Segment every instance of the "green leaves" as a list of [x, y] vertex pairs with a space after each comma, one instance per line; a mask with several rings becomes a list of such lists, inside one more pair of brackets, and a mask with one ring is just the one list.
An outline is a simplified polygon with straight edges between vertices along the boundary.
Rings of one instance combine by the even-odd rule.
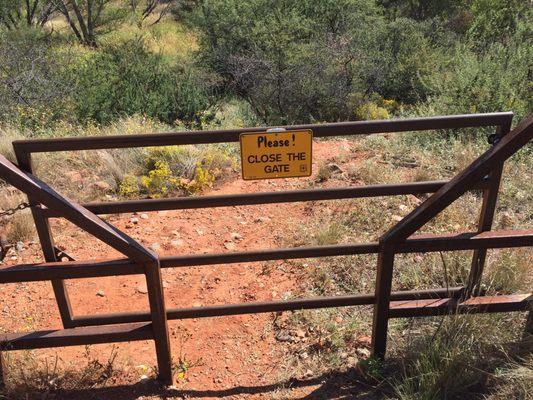
[[134, 39], [121, 44], [103, 46], [82, 62], [73, 66], [71, 72], [75, 78], [77, 89], [74, 95], [76, 111], [80, 120], [94, 120], [101, 123], [108, 123], [120, 116], [138, 114], [147, 115], [169, 124], [182, 120], [186, 125], [198, 123], [204, 110], [209, 107], [211, 100], [209, 93], [210, 87], [209, 77], [186, 65], [175, 66], [164, 60], [160, 54], [154, 54], [147, 50], [142, 40]]

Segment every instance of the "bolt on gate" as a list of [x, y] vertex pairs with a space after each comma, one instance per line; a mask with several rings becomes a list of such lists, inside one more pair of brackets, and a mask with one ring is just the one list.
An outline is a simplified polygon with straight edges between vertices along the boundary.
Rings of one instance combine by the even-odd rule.
[[[480, 285], [488, 249], [533, 246], [533, 230], [491, 231], [504, 162], [533, 138], [533, 115], [527, 118], [511, 131], [512, 112], [395, 120], [351, 122], [285, 127], [290, 130], [311, 129], [315, 137], [323, 137], [496, 126], [496, 132], [491, 138], [492, 147], [451, 180], [257, 193], [89, 203], [79, 205], [67, 199], [33, 175], [31, 157], [33, 153], [137, 147], [237, 142], [241, 133], [256, 132], [262, 128], [194, 132], [25, 140], [13, 141], [18, 167], [0, 155], [0, 178], [24, 192], [28, 197], [44, 256], [44, 263], [0, 267], [0, 283], [51, 281], [64, 329], [18, 333], [0, 334], [0, 350], [5, 351], [154, 339], [160, 380], [169, 385], [173, 380], [167, 320], [346, 306], [374, 305], [372, 348], [375, 357], [385, 357], [389, 319], [467, 313], [529, 311], [533, 297], [531, 293], [493, 296], [480, 296]], [[423, 203], [381, 236], [379, 242], [311, 247], [283, 248], [244, 252], [160, 257], [96, 215], [147, 211], [206, 208], [414, 194], [433, 193]], [[266, 302], [216, 305], [196, 308], [166, 309], [160, 269], [260, 261], [351, 255], [356, 254], [378, 254], [378, 261], [375, 293]], [[73, 315], [64, 280], [69, 279], [125, 275], [144, 274], [147, 282], [150, 311], [80, 316]], [[474, 250], [469, 279], [463, 287], [411, 291], [391, 292], [394, 257], [400, 253], [419, 253], [456, 250]], [[49, 218], [64, 218], [122, 253], [125, 257], [120, 259], [89, 261], [62, 261], [65, 254], [55, 247]], [[477, 232], [439, 235], [412, 235], [419, 229], [463, 194], [471, 190], [482, 190], [483, 197]], [[532, 325], [530, 312], [527, 327]]]

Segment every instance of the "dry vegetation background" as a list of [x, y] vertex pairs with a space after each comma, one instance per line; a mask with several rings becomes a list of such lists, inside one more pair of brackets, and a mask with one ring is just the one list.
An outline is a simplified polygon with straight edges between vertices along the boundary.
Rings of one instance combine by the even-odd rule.
[[[13, 158], [11, 142], [19, 138], [124, 134], [312, 122], [514, 110], [517, 121], [531, 112], [531, 11], [528, 2], [490, 0], [430, 2], [402, 1], [258, 1], [218, 1], [161, 1], [144, 17], [144, 1], [132, 10], [130, 2], [102, 1], [105, 12], [95, 28], [94, 38], [78, 38], [69, 27], [63, 12], [52, 12], [44, 23], [3, 24], [0, 30], [0, 154]], [[360, 338], [370, 331], [371, 308], [344, 308], [286, 313], [274, 323], [279, 336], [301, 329], [306, 341], [288, 339], [283, 371], [292, 371], [285, 378], [305, 376], [306, 371], [336, 375], [356, 371], [351, 378], [365, 383], [370, 398], [417, 399], [533, 399], [533, 340], [524, 333], [525, 317], [522, 313], [393, 320], [390, 331], [390, 359], [383, 364], [367, 356], [368, 343]], [[80, 201], [198, 194], [235, 172], [240, 164], [237, 147], [231, 145], [43, 154], [35, 158], [36, 174], [63, 193]], [[453, 177], [488, 147], [486, 130], [468, 130], [349, 138], [349, 150], [318, 166], [317, 187], [431, 180]], [[372, 241], [424, 199], [424, 195], [309, 203], [307, 210], [309, 217], [296, 233], [279, 245], [288, 246]], [[8, 385], [1, 397], [26, 400], [28, 393], [47, 393], [48, 398], [64, 389], [105, 386], [116, 373], [113, 354], [106, 363], [93, 358], [87, 348], [87, 365], [72, 369], [36, 363], [30, 352], [8, 359]], [[297, 296], [374, 292], [376, 257], [351, 256], [308, 262], [313, 267], [301, 279]], [[467, 280], [471, 252], [449, 252], [424, 255], [410, 254], [397, 257], [393, 290], [404, 290], [461, 285]], [[533, 228], [533, 164], [529, 145], [506, 163], [494, 229]], [[489, 294], [528, 292], [533, 286], [532, 249], [490, 250], [483, 288]], [[436, 233], [475, 231], [481, 202], [479, 191], [465, 194], [423, 230]], [[3, 223], [9, 243], [36, 240], [30, 213], [22, 212]], [[12, 208], [25, 198], [5, 184], [0, 187], [0, 209]], [[24, 2], [0, 1], [0, 23], [10, 16], [25, 15]], [[190, 366], [183, 359], [176, 366], [177, 373], [186, 373]], [[41, 12], [49, 2], [33, 0]], [[272, 397], [286, 398], [283, 386]], [[282, 26], [297, 26], [291, 36]]]

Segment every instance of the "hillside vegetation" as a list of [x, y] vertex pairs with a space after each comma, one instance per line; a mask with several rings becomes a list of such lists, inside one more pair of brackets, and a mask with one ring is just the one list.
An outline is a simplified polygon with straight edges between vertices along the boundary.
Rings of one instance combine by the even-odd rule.
[[[369, 120], [452, 114], [514, 111], [514, 125], [533, 111], [533, 9], [527, 0], [92, 0], [0, 0], [0, 153], [13, 160], [11, 141], [24, 138], [122, 134], [361, 120]], [[523, 334], [524, 314], [394, 320], [390, 332], [391, 361], [383, 363], [368, 357], [369, 342], [360, 339], [370, 331], [371, 309], [350, 308], [288, 313], [274, 322], [277, 332], [304, 329], [306, 340], [291, 345], [281, 368], [289, 379], [318, 371], [336, 376], [353, 367], [373, 398], [416, 399], [532, 399], [533, 376], [532, 335]], [[221, 179], [235, 177], [239, 165], [236, 145], [209, 145], [35, 155], [36, 173], [59, 190], [80, 201], [122, 198], [151, 198], [199, 194]], [[315, 167], [319, 171], [312, 186], [339, 186], [452, 178], [488, 147], [487, 138], [493, 129], [468, 129], [430, 134], [410, 133], [349, 139], [351, 150]], [[424, 196], [395, 197], [312, 204], [306, 210], [310, 218], [282, 245], [287, 246], [371, 241], [423, 200]], [[355, 256], [318, 261], [302, 275], [297, 296], [371, 293], [374, 289], [376, 258]], [[472, 252], [398, 256], [393, 290], [403, 290], [461, 285], [467, 280]], [[531, 144], [507, 162], [494, 226], [500, 229], [533, 228], [533, 166]], [[490, 251], [483, 289], [494, 295], [528, 291], [533, 287], [532, 249]], [[425, 228], [426, 232], [475, 231], [482, 194], [468, 193]], [[9, 242], [33, 240], [35, 233], [29, 213], [21, 213], [9, 221]], [[17, 205], [24, 196], [0, 185], [0, 210]], [[18, 386], [50, 391], [48, 371], [37, 384], [26, 376], [11, 378]], [[81, 387], [92, 387], [91, 375], [84, 372]], [[7, 390], [6, 398], [25, 398], [25, 394]], [[105, 379], [96, 380], [103, 385], [114, 366], [105, 364]], [[290, 388], [280, 388], [274, 397], [283, 398]]]

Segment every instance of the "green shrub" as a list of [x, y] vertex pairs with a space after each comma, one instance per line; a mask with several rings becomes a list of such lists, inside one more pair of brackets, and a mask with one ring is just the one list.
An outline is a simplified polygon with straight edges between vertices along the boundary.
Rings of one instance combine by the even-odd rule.
[[119, 194], [124, 197], [128, 198], [132, 198], [136, 197], [140, 194], [139, 179], [132, 175], [125, 175], [119, 185]]
[[150, 53], [141, 39], [133, 39], [117, 44], [108, 44], [82, 58], [71, 70], [76, 82], [76, 91], [74, 95], [75, 109], [79, 120], [92, 120], [102, 123], [108, 123], [121, 116], [140, 114], [148, 116], [169, 124], [179, 121], [194, 125], [199, 123], [203, 114], [211, 105], [211, 98], [209, 92], [209, 77], [202, 72], [187, 65], [175, 65], [165, 61], [162, 55]]
[[221, 176], [223, 170], [234, 166], [235, 162], [232, 147], [216, 145], [208, 146], [168, 146], [151, 148], [145, 153], [140, 177], [125, 175], [119, 186], [119, 195], [126, 197], [135, 197], [139, 195], [145, 195], [155, 198], [183, 194], [187, 195], [197, 193], [213, 185], [217, 178]]
[[0, 120], [25, 129], [34, 129], [68, 117], [70, 108], [69, 100], [72, 87], [70, 78], [64, 73], [65, 67], [70, 61], [70, 55], [57, 53], [50, 38], [41, 31], [33, 28], [26, 28], [5, 32], [0, 31]]
[[426, 76], [425, 83], [429, 90], [428, 101], [415, 107], [416, 114], [423, 115], [495, 112], [512, 110], [515, 114], [515, 123], [526, 117], [531, 112], [533, 103], [533, 95], [531, 89], [531, 63], [533, 59], [533, 49], [530, 45], [528, 39], [531, 35], [531, 27], [524, 23], [519, 25], [516, 33], [505, 44], [493, 43], [489, 45], [481, 52], [476, 52], [471, 44], [457, 44], [448, 60], [443, 60], [434, 73]]
[[153, 169], [149, 171], [147, 176], [141, 176], [141, 184], [144, 191], [149, 195], [154, 198], [162, 197], [166, 195], [174, 193], [179, 190], [182, 185], [179, 179], [173, 176], [170, 168], [167, 162], [163, 161], [157, 161]]

